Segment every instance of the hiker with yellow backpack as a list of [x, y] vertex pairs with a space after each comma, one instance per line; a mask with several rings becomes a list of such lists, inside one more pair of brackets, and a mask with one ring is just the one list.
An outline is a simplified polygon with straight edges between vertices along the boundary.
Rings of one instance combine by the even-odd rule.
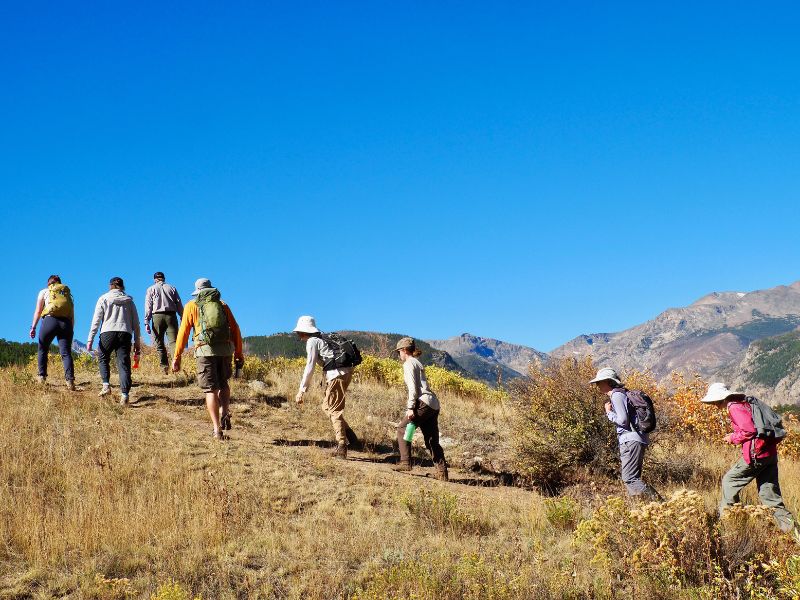
[[195, 282], [194, 299], [185, 305], [176, 342], [172, 370], [177, 373], [180, 369], [182, 352], [187, 345], [190, 331], [194, 329], [194, 343], [198, 383], [205, 394], [206, 406], [213, 424], [213, 438], [220, 440], [225, 439], [223, 430], [231, 430], [230, 401], [230, 387], [228, 381], [232, 375], [231, 360], [233, 355], [237, 370], [244, 364], [242, 336], [239, 327], [228, 305], [221, 300], [220, 293], [207, 278], [200, 278]]
[[36, 328], [41, 316], [42, 323], [39, 331], [38, 350], [38, 383], [46, 383], [49, 350], [53, 340], [57, 338], [67, 386], [70, 391], [75, 391], [73, 358], [71, 351], [74, 332], [74, 303], [69, 287], [63, 284], [58, 275], [52, 275], [48, 278], [47, 287], [39, 292], [29, 334], [31, 339], [36, 338]]

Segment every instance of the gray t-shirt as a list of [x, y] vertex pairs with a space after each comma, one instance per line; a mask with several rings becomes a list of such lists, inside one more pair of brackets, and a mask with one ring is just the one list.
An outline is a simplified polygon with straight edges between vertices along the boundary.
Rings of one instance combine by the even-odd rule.
[[410, 356], [403, 362], [404, 380], [408, 390], [407, 409], [412, 410], [416, 407], [417, 401], [423, 402], [433, 410], [440, 410], [440, 404], [438, 399], [429, 387], [425, 374], [424, 367], [420, 361]]

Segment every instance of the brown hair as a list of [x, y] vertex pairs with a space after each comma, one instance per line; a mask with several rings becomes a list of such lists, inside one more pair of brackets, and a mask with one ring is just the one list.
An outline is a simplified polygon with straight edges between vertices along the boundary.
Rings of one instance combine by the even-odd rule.
[[110, 286], [120, 290], [123, 291], [125, 290], [124, 282], [122, 278], [118, 277], [112, 277], [110, 280], [109, 284]]
[[62, 284], [61, 279], [59, 275], [51, 275], [48, 279], [48, 286], [51, 285], [55, 283]]
[[403, 349], [412, 356], [416, 358], [422, 355], [422, 350], [417, 349], [415, 345], [411, 345]]

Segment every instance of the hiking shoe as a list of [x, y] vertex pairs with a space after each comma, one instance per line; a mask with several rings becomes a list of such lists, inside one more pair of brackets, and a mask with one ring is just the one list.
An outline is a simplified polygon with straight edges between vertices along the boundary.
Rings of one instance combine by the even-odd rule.
[[398, 472], [407, 472], [412, 470], [412, 466], [410, 463], [402, 462], [392, 467], [392, 470]]
[[447, 465], [445, 461], [441, 461], [435, 465], [434, 478], [441, 481], [449, 481], [449, 477]]
[[338, 444], [335, 450], [332, 451], [331, 456], [334, 458], [347, 459], [347, 444]]
[[104, 384], [101, 390], [97, 395], [101, 397], [109, 395], [111, 392], [110, 386], [108, 384]]
[[213, 430], [212, 435], [213, 439], [218, 440], [225, 440], [226, 438], [221, 430]]
[[120, 399], [120, 404], [124, 406], [125, 404], [126, 406], [129, 402], [129, 394], [122, 393]]
[[230, 413], [225, 413], [227, 414], [222, 415], [220, 422], [222, 431], [223, 430], [230, 430], [231, 428], [231, 418]]
[[76, 388], [74, 380], [68, 380], [66, 383], [67, 389], [70, 391], [76, 391]]

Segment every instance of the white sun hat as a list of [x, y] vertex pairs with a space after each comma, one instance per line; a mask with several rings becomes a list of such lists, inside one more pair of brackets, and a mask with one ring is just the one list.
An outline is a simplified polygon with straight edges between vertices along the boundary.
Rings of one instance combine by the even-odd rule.
[[314, 317], [310, 316], [302, 316], [298, 318], [297, 324], [293, 331], [295, 332], [308, 333], [310, 334], [315, 333], [320, 333], [320, 330], [316, 326]]
[[619, 376], [615, 370], [611, 368], [606, 367], [600, 369], [597, 373], [594, 379], [593, 379], [588, 383], [597, 383], [601, 381], [608, 380], [612, 381], [618, 385], [622, 385], [622, 383]]
[[718, 402], [724, 400], [730, 396], [738, 393], [730, 390], [728, 388], [723, 382], [711, 383], [706, 394], [700, 401], [704, 403], [709, 403]]

